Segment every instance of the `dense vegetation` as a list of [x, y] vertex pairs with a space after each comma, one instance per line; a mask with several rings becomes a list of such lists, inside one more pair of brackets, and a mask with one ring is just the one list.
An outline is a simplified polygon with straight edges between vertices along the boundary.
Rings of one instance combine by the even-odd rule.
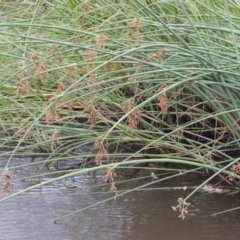
[[[3, 171], [4, 185], [4, 192], [11, 192], [11, 180], [15, 167], [11, 167], [12, 159], [20, 153], [29, 153], [33, 156], [46, 156], [42, 161], [31, 162], [30, 165], [61, 161], [77, 157], [76, 149], [86, 147], [87, 151], [80, 156], [84, 159], [79, 167], [58, 177], [7, 196], [3, 200], [35, 187], [52, 182], [58, 179], [100, 169], [106, 169], [105, 181], [110, 182], [111, 190], [118, 196], [115, 173], [116, 169], [132, 166], [150, 168], [149, 163], [155, 163], [158, 170], [167, 171], [171, 167], [172, 177], [202, 169], [211, 173], [207, 179], [186, 198], [178, 201], [182, 219], [188, 206], [186, 201], [193, 193], [217, 176], [230, 186], [239, 187], [238, 183], [240, 168], [239, 158], [240, 120], [240, 5], [238, 1], [178, 0], [135, 0], [103, 1], [60, 0], [48, 1], [14, 1], [2, 4], [0, 29], [1, 69], [0, 87], [1, 125], [0, 131], [1, 157], [9, 157], [8, 163]], [[93, 159], [96, 165], [87, 165]]]

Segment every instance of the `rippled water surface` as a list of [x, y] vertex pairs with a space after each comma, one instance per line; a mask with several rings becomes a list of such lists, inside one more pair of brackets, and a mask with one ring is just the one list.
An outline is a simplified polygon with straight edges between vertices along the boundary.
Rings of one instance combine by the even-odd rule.
[[[188, 240], [217, 239], [215, 240], [239, 239], [240, 231], [239, 223], [240, 219], [239, 211], [236, 211], [216, 216], [211, 216], [211, 214], [230, 208], [240, 206], [240, 194], [235, 195], [198, 193], [189, 199], [191, 204], [187, 218], [183, 221], [178, 218], [179, 213], [172, 211], [171, 206], [177, 205], [177, 199], [188, 195], [191, 190], [139, 190], [118, 198], [116, 201], [111, 200], [60, 220], [54, 223], [54, 220], [72, 212], [86, 207], [113, 196], [108, 191], [108, 186], [104, 185], [103, 176], [103, 172], [91, 173], [62, 180], [33, 190], [4, 202], [0, 203], [1, 210], [0, 227], [0, 239], [12, 240], [19, 239], [33, 240], [31, 239], [68, 240], [83, 239], [90, 240], [97, 239], [116, 240], [120, 239], [141, 240], [159, 239], [170, 240], [178, 239]], [[23, 177], [30, 175], [28, 168], [14, 170], [14, 192], [30, 186], [44, 180], [49, 180], [46, 176], [33, 179], [25, 179], [23, 182]], [[127, 182], [118, 186], [119, 190], [127, 189], [142, 184], [150, 182], [150, 177], [132, 182]], [[172, 187], [176, 183], [157, 183], [150, 187], [161, 188], [168, 185]], [[42, 166], [34, 170], [39, 173], [48, 171], [46, 168]], [[118, 178], [122, 180], [127, 180], [128, 176], [119, 174]], [[15, 159], [15, 165], [22, 163], [23, 159]], [[3, 158], [0, 163], [3, 167], [6, 161]], [[184, 184], [179, 181], [177, 185]], [[1, 198], [5, 196], [1, 192]], [[26, 163], [31, 160], [25, 159]], [[146, 174], [142, 172], [141, 177]]]

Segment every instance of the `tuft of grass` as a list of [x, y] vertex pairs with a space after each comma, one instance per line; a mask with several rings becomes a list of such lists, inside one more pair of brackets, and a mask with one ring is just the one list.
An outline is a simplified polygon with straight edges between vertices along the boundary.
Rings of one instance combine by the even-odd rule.
[[[161, 168], [165, 170], [175, 168], [174, 177], [181, 175], [182, 169], [192, 171], [193, 165], [213, 174], [187, 197], [181, 200], [181, 219], [185, 217], [184, 203], [196, 191], [212, 179], [217, 177], [228, 184], [238, 187], [239, 171], [235, 171], [232, 166], [238, 166], [239, 160], [236, 156], [239, 150], [240, 128], [240, 96], [239, 48], [240, 34], [239, 27], [240, 5], [235, 1], [174, 0], [168, 1], [123, 1], [56, 1], [47, 1], [27, 2], [14, 1], [3, 7], [0, 35], [1, 89], [0, 99], [1, 123], [0, 133], [1, 157], [9, 157], [4, 171], [14, 171], [15, 167], [11, 166], [12, 159], [20, 153], [32, 152], [32, 156], [39, 156], [39, 151], [46, 152], [46, 158], [42, 161], [30, 163], [26, 166], [54, 163], [81, 157], [80, 170], [67, 173], [5, 197], [2, 201], [21, 193], [59, 179], [101, 169], [108, 169], [104, 180], [109, 181], [115, 197], [123, 193], [118, 193], [115, 172], [123, 166], [143, 166], [148, 169], [150, 163], [161, 163]], [[90, 160], [100, 166], [87, 167]], [[78, 154], [77, 149], [85, 149], [84, 153]]]

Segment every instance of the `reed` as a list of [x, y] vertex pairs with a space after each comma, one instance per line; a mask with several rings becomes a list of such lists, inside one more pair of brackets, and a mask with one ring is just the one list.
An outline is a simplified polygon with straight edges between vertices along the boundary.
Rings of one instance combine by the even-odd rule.
[[[75, 0], [63, 1], [15, 1], [4, 7], [0, 24], [1, 98], [1, 126], [0, 131], [1, 157], [8, 157], [8, 162], [3, 170], [6, 184], [10, 193], [12, 176], [10, 172], [16, 167], [11, 166], [12, 159], [20, 153], [44, 151], [47, 155], [42, 162], [30, 162], [28, 166], [52, 162], [57, 163], [61, 161], [78, 157], [76, 150], [80, 148], [87, 149], [82, 155], [81, 170], [63, 174], [61, 178], [100, 168], [107, 169], [105, 180], [110, 182], [112, 191], [118, 196], [114, 172], [123, 165], [148, 167], [149, 163], [158, 162], [165, 169], [175, 167], [174, 177], [181, 174], [181, 166], [187, 167], [191, 172], [194, 165], [207, 170], [213, 174], [197, 188], [193, 193], [215, 177], [219, 177], [228, 184], [239, 187], [234, 179], [239, 179], [239, 160], [236, 156], [239, 150], [240, 128], [240, 87], [239, 26], [240, 6], [237, 1], [174, 0], [168, 1], [123, 1], [79, 1]], [[47, 181], [8, 196], [0, 201], [50, 182]], [[181, 201], [179, 209], [184, 214], [187, 198]], [[87, 169], [86, 164], [92, 159], [98, 165]], [[33, 157], [40, 153], [32, 153]], [[59, 178], [54, 178], [49, 181], [54, 181]]]

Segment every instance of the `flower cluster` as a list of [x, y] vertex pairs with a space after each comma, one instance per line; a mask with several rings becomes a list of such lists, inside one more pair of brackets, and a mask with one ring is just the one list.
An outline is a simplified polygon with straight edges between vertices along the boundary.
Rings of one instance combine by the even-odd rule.
[[239, 175], [240, 173], [240, 162], [238, 162], [232, 166], [230, 170], [233, 172], [229, 175], [229, 180], [232, 181], [234, 180], [235, 176], [234, 177], [235, 174]]
[[191, 204], [186, 202], [183, 198], [178, 198], [178, 203], [180, 203], [176, 206], [172, 206], [172, 208], [174, 211], [178, 211], [176, 210], [179, 209], [180, 215], [178, 217], [182, 219], [183, 221], [186, 217], [187, 212], [188, 214], [188, 208]]
[[3, 188], [2, 192], [3, 190], [3, 193], [10, 193], [12, 191], [12, 187], [13, 183], [12, 185], [11, 181], [13, 177], [12, 172], [7, 169], [6, 168], [2, 174], [3, 179], [4, 181]]

